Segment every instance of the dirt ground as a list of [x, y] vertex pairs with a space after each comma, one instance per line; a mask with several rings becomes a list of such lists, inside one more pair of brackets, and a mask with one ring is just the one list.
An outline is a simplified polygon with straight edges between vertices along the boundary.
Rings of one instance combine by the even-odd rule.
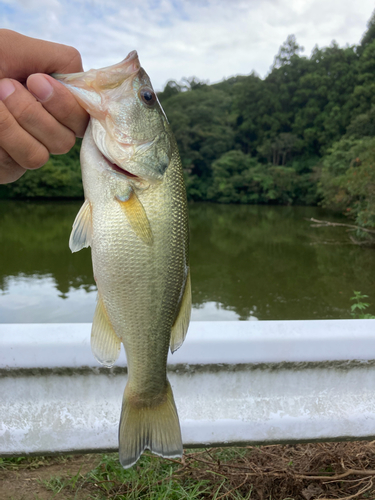
[[[67, 457], [59, 457], [38, 461], [38, 457], [29, 464], [18, 465], [11, 469], [0, 470], [0, 500], [40, 500], [61, 499], [71, 500], [64, 489], [60, 494], [52, 491], [45, 486], [42, 481], [48, 481], [53, 477], [73, 477], [79, 474], [85, 474], [97, 466], [100, 460], [100, 455], [78, 455]], [[70, 497], [79, 500], [87, 499], [87, 493], [78, 494], [79, 492]]]
[[[375, 441], [358, 441], [354, 442], [324, 443], [287, 445], [250, 446], [242, 448], [214, 448], [202, 450], [187, 450], [182, 460], [168, 460], [175, 465], [173, 473], [163, 477], [159, 473], [156, 482], [151, 483], [148, 498], [153, 498], [154, 485], [167, 481], [177, 481], [182, 484], [203, 481], [208, 487], [194, 498], [213, 500], [236, 500], [245, 499], [257, 500], [375, 500]], [[87, 500], [99, 485], [87, 482], [85, 475], [96, 467], [101, 459], [101, 455], [83, 455], [77, 456], [29, 459], [25, 461], [7, 463], [0, 467], [0, 500], [74, 500]], [[111, 481], [111, 489], [106, 490], [105, 498], [128, 498], [129, 493], [135, 493], [131, 481]], [[80, 487], [66, 488], [67, 482], [74, 483], [75, 480]], [[136, 469], [135, 476], [139, 478], [140, 470]], [[93, 480], [99, 483], [108, 481]]]

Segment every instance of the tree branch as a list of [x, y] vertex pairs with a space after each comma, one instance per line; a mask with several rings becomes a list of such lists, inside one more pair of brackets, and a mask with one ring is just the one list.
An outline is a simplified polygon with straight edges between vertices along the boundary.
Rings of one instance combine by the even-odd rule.
[[323, 221], [312, 218], [305, 218], [305, 220], [316, 223], [316, 224], [311, 225], [311, 227], [321, 227], [336, 226], [347, 227], [353, 230], [355, 229], [359, 229], [363, 231], [368, 233], [375, 234], [375, 230], [368, 229], [363, 227], [348, 224], [331, 222], [327, 221]]

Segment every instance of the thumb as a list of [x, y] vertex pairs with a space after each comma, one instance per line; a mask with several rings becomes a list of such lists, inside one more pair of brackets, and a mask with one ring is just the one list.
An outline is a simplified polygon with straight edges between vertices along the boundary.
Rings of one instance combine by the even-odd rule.
[[70, 129], [79, 137], [83, 137], [89, 118], [88, 114], [79, 104], [70, 91], [62, 84], [50, 76], [43, 74], [32, 74], [27, 80], [27, 88], [37, 99], [50, 114], [59, 122]]

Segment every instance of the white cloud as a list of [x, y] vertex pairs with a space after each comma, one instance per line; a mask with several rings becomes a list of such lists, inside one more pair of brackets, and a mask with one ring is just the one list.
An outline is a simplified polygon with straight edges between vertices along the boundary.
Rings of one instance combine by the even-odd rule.
[[254, 70], [262, 76], [267, 73], [280, 46], [289, 34], [295, 34], [299, 44], [305, 47], [305, 54], [309, 55], [314, 45], [327, 46], [334, 39], [341, 45], [358, 43], [374, 7], [372, 0], [363, 0], [359, 3], [345, 0], [230, 0], [145, 0], [138, 2], [127, 0], [109, 0], [104, 3], [98, 0], [0, 0], [0, 13], [2, 25], [28, 35], [75, 46], [81, 52], [85, 68], [106, 66], [121, 61], [132, 48], [138, 50], [142, 64], [150, 75], [155, 87], [160, 89], [168, 79], [179, 79], [193, 75], [212, 82], [237, 74], [247, 74]]

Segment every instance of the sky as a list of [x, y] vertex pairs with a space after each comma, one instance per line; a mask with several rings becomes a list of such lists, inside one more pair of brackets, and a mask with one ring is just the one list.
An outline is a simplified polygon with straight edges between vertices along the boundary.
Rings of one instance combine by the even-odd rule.
[[288, 0], [115, 0], [0, 0], [0, 28], [8, 28], [29, 36], [74, 46], [80, 51], [85, 70], [103, 67], [120, 62], [133, 49], [137, 50], [143, 67], [149, 75], [156, 90], [162, 90], [168, 80], [178, 80], [194, 76], [199, 79], [213, 83], [238, 74], [246, 75], [254, 71], [262, 77], [266, 76], [280, 47], [290, 34], [294, 34], [299, 45], [305, 47], [304, 54], [308, 57], [316, 44], [321, 48], [330, 45], [334, 39], [340, 46], [359, 44], [375, 6], [374, 0]]

